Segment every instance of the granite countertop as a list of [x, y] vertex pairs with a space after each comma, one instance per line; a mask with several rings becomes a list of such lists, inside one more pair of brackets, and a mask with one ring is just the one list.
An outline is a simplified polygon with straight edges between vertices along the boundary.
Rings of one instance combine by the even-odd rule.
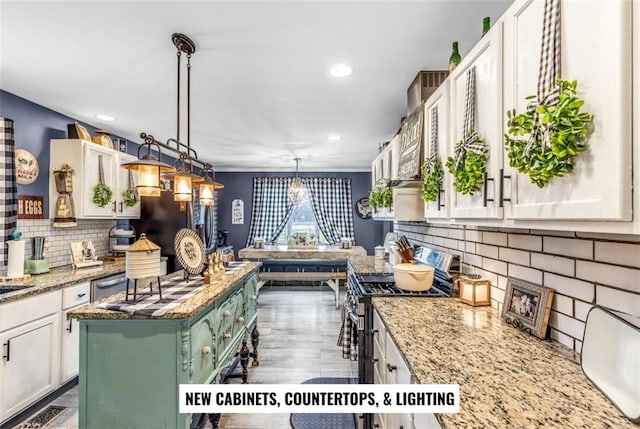
[[381, 274], [386, 273], [392, 273], [393, 269], [389, 262], [385, 260], [376, 260], [374, 256], [351, 256], [348, 258], [348, 262], [352, 267], [355, 273], [377, 273]]
[[[97, 307], [103, 302], [116, 302], [124, 298], [124, 292], [112, 296], [104, 300], [88, 304], [72, 311], [68, 314], [68, 318], [83, 319], [107, 319], [111, 320], [124, 319], [188, 319], [194, 316], [208, 306], [216, 299], [225, 293], [239, 281], [260, 267], [261, 262], [247, 262], [246, 264], [235, 270], [228, 272], [204, 289], [166, 313], [160, 316], [144, 315], [133, 315], [123, 311], [116, 311], [103, 309]], [[194, 280], [194, 285], [199, 285], [202, 280]], [[168, 275], [164, 278], [175, 277], [176, 273]]]
[[63, 288], [70, 285], [84, 281], [89, 281], [116, 274], [125, 272], [125, 265], [124, 261], [116, 262], [110, 262], [106, 261], [100, 266], [90, 267], [78, 269], [73, 269], [71, 265], [61, 267], [53, 268], [47, 273], [32, 275], [28, 282], [17, 285], [3, 285], [2, 288], [15, 288], [16, 292], [11, 292], [0, 294], [0, 303], [8, 302], [50, 291]]
[[623, 416], [584, 376], [576, 354], [558, 343], [543, 341], [517, 330], [503, 321], [492, 307], [470, 307], [454, 299], [401, 298], [373, 298], [373, 302], [418, 382], [422, 384], [460, 384], [460, 414], [437, 414], [443, 428], [520, 428], [549, 427], [566, 429], [577, 428], [639, 428]]
[[266, 259], [270, 258], [311, 259], [346, 259], [351, 256], [366, 256], [366, 250], [360, 246], [353, 246], [349, 249], [343, 249], [338, 246], [319, 246], [306, 249], [300, 248], [290, 248], [286, 245], [265, 245], [263, 249], [249, 248], [244, 248], [239, 250], [238, 255], [239, 259]]

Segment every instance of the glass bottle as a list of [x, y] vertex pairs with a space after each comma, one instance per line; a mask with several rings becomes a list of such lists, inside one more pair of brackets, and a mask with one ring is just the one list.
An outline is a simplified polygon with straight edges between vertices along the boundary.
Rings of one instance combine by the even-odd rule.
[[489, 31], [490, 27], [490, 17], [484, 17], [483, 20], [483, 25], [482, 36], [483, 36]]
[[461, 57], [458, 51], [458, 43], [459, 42], [455, 41], [452, 46], [452, 53], [449, 59], [449, 72], [452, 72], [455, 68], [461, 61]]

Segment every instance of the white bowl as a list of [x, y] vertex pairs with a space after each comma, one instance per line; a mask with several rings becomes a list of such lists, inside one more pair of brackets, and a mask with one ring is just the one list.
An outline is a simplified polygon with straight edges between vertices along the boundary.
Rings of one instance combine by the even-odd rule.
[[393, 265], [396, 286], [403, 290], [412, 291], [424, 291], [429, 290], [432, 286], [434, 274], [434, 268], [430, 266], [407, 263]]

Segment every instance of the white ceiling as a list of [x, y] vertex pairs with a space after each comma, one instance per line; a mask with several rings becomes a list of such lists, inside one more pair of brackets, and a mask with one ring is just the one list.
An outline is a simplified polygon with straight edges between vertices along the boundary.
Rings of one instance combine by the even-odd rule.
[[[428, 1], [305, 1], [289, 2], [153, 1], [121, 2], [1, 1], [0, 88], [139, 143], [143, 130], [161, 141], [176, 137], [176, 50], [169, 37], [175, 32], [185, 33], [195, 41], [198, 49], [192, 57], [191, 145], [197, 150], [200, 159], [211, 161], [218, 171], [261, 171], [294, 170], [294, 157], [301, 157], [300, 171], [367, 171], [380, 143], [392, 138], [406, 112], [406, 90], [419, 70], [446, 70], [452, 41], [459, 40], [462, 56], [475, 44], [480, 36], [483, 16], [490, 16], [495, 23], [511, 0], [436, 0]], [[343, 80], [329, 76], [328, 69], [340, 61], [354, 68], [353, 75]], [[107, 124], [94, 117], [100, 112], [115, 116], [117, 121]], [[329, 134], [341, 134], [341, 141], [327, 141]], [[182, 140], [186, 142], [186, 124], [181, 125]]]

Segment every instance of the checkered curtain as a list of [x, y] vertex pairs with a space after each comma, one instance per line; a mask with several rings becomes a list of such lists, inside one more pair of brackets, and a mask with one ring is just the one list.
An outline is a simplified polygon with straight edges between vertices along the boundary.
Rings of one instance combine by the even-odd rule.
[[350, 237], [355, 244], [355, 238], [353, 220], [351, 180], [347, 178], [303, 178], [302, 181], [306, 185], [310, 202], [318, 225], [328, 243], [333, 244], [339, 243], [342, 237]]
[[0, 253], [0, 266], [5, 266], [7, 261], [7, 246], [3, 245], [12, 237], [13, 232], [16, 227], [17, 215], [17, 186], [15, 176], [15, 153], [14, 130], [14, 123], [12, 119], [0, 118], [0, 123], [2, 130], [0, 137], [0, 176], [2, 180], [0, 184], [3, 194], [0, 203], [0, 229], [2, 233], [2, 238], [3, 244]]
[[252, 212], [252, 219], [246, 246], [252, 246], [256, 237], [264, 238], [266, 242], [272, 242], [276, 240], [286, 225], [292, 213], [293, 206], [287, 195], [288, 189], [294, 178], [291, 177], [287, 178], [265, 177], [267, 178], [254, 178], [254, 182]]

